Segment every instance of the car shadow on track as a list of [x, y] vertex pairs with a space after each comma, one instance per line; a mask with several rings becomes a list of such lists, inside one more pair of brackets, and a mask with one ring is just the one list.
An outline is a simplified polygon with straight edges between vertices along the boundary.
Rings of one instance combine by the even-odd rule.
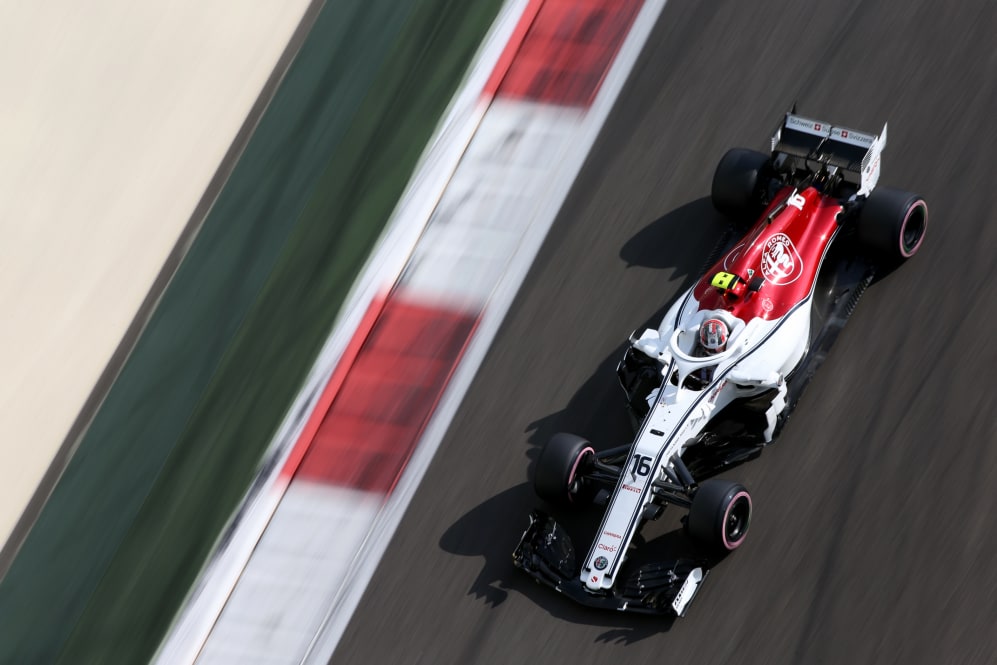
[[710, 198], [704, 197], [683, 205], [652, 222], [629, 239], [621, 248], [619, 256], [628, 267], [637, 266], [662, 270], [672, 269], [671, 275], [666, 275], [668, 280], [683, 279], [679, 292], [689, 288], [702, 274], [709, 264], [716, 260], [724, 245], [733, 239], [731, 223], [713, 208]]
[[[466, 513], [442, 535], [439, 545], [445, 551], [463, 556], [482, 556], [486, 562], [468, 592], [494, 608], [507, 600], [509, 590], [516, 590], [557, 618], [577, 624], [606, 627], [605, 631], [594, 637], [596, 642], [631, 644], [670, 629], [675, 618], [612, 612], [581, 606], [529, 578], [512, 565], [511, 554], [527, 525], [530, 509], [543, 505], [527, 481], [504, 491]], [[654, 304], [659, 308], [644, 321], [633, 321], [633, 327], [657, 327], [674, 298], [691, 287], [707, 267], [734, 241], [729, 224], [714, 210], [707, 197], [685, 205], [652, 222], [621, 246], [620, 258], [628, 265], [664, 270], [671, 268], [670, 281], [680, 280], [668, 302]], [[532, 478], [533, 466], [542, 446], [557, 432], [569, 431], [590, 439], [598, 450], [630, 443], [633, 431], [615, 371], [625, 349], [628, 330], [623, 324], [620, 345], [594, 368], [592, 374], [579, 388], [562, 410], [535, 419], [526, 426], [529, 464], [526, 477]], [[663, 520], [646, 526], [632, 563], [701, 555], [679, 525], [680, 510], [670, 509]], [[594, 506], [573, 511], [544, 506], [570, 534], [580, 560], [596, 531], [604, 508]], [[481, 529], [481, 524], [498, 525], [497, 529]]]
[[[674, 618], [617, 613], [584, 607], [535, 582], [512, 565], [511, 554], [527, 522], [528, 511], [538, 503], [530, 483], [522, 483], [489, 499], [464, 515], [443, 534], [439, 544], [444, 551], [463, 556], [484, 557], [485, 564], [467, 592], [491, 607], [497, 607], [506, 601], [510, 591], [518, 592], [559, 620], [581, 625], [604, 627], [605, 631], [594, 637], [597, 642], [631, 644], [671, 629]], [[571, 515], [565, 513], [563, 525], [573, 536], [598, 523], [598, 512], [587, 510]], [[481, 529], [482, 524], [498, 525], [496, 530]], [[668, 544], [655, 542], [656, 548]]]
[[736, 239], [730, 223], [714, 210], [709, 198], [705, 197], [684, 205], [654, 221], [637, 233], [622, 246], [619, 256], [629, 267], [636, 266], [661, 270], [672, 269], [669, 280], [682, 280], [672, 286], [673, 292], [664, 294], [665, 302], [650, 301], [655, 291], [640, 296], [659, 308], [642, 321], [621, 322], [620, 344], [594, 368], [593, 374], [584, 382], [562, 410], [538, 418], [527, 425], [528, 441], [534, 447], [526, 454], [534, 462], [540, 449], [555, 433], [563, 431], [575, 433], [592, 441], [598, 450], [629, 443], [634, 436], [625, 407], [625, 398], [616, 375], [616, 368], [627, 347], [626, 338], [632, 330], [658, 326], [673, 301], [690, 288]]

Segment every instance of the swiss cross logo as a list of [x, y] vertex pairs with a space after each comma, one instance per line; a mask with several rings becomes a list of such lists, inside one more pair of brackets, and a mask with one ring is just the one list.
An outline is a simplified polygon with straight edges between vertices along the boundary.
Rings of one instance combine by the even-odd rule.
[[821, 131], [822, 126], [821, 123], [815, 123], [814, 125], [814, 129], [817, 131]]
[[848, 131], [846, 130], [842, 130], [841, 133], [841, 137], [843, 138], [847, 138], [848, 136]]

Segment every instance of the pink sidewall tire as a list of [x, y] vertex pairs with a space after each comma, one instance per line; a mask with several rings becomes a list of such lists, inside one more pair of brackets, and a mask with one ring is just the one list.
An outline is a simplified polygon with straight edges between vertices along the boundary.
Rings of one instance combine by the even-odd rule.
[[534, 490], [541, 499], [557, 505], [569, 505], [584, 502], [587, 495], [583, 477], [587, 460], [594, 456], [594, 449], [588, 441], [578, 436], [565, 433], [559, 433], [554, 435], [542, 450], [536, 462], [534, 474]]
[[914, 256], [922, 245], [928, 222], [928, 209], [925, 200], [919, 195], [893, 188], [882, 187], [874, 190], [863, 205], [858, 222], [858, 238], [863, 247], [871, 254], [889, 267], [895, 267]]
[[746, 537], [750, 523], [752, 507], [750, 495], [746, 489], [738, 483], [721, 479], [708, 479], [701, 484], [693, 499], [687, 522], [689, 533], [696, 539], [717, 552], [731, 552], [742, 545]]

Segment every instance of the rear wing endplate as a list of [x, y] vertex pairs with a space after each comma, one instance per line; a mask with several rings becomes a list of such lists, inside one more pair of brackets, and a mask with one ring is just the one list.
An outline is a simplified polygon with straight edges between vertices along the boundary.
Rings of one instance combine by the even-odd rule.
[[876, 185], [879, 177], [882, 151], [886, 144], [887, 134], [887, 124], [878, 136], [841, 127], [810, 119], [788, 112], [783, 122], [772, 137], [772, 151], [819, 162], [846, 170], [859, 175], [860, 185], [857, 195], [868, 195]]

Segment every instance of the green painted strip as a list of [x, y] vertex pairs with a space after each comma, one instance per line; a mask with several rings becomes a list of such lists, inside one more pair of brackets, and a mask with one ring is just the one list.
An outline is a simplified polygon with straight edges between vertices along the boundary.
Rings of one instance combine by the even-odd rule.
[[267, 445], [322, 344], [354, 278], [381, 231], [433, 129], [499, 7], [499, 0], [469, 3], [458, 0], [425, 0], [405, 5], [392, 0], [338, 0], [326, 6], [196, 240], [0, 588], [0, 662], [142, 662], [152, 655], [217, 535], [247, 487]]

